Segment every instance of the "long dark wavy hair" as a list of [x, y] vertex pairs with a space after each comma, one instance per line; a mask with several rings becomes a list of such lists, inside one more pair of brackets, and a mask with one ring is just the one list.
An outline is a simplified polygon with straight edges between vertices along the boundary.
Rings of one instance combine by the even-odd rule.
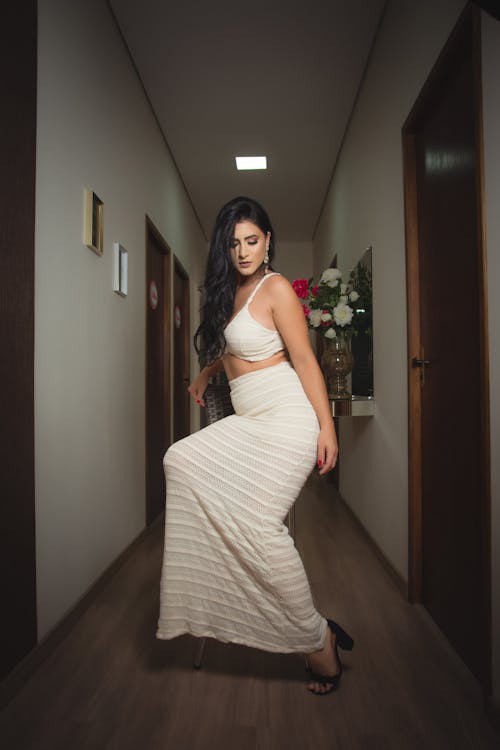
[[202, 293], [201, 322], [194, 335], [194, 345], [202, 364], [210, 364], [221, 356], [225, 347], [224, 328], [233, 312], [237, 278], [237, 272], [232, 262], [230, 252], [234, 234], [234, 224], [243, 221], [250, 221], [259, 227], [264, 234], [271, 232], [268, 255], [270, 268], [274, 255], [274, 231], [267, 213], [256, 200], [241, 196], [231, 200], [222, 207], [217, 216], [211, 239], [206, 266], [204, 283], [201, 288]]

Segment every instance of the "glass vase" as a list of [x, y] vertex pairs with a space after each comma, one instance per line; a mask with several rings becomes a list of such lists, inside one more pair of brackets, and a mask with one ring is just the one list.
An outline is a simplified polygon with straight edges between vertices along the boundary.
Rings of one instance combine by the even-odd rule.
[[324, 348], [321, 360], [321, 366], [326, 382], [329, 399], [351, 399], [351, 393], [348, 386], [347, 378], [353, 367], [354, 360], [351, 348], [351, 332], [340, 331], [335, 338], [331, 339], [324, 337]]

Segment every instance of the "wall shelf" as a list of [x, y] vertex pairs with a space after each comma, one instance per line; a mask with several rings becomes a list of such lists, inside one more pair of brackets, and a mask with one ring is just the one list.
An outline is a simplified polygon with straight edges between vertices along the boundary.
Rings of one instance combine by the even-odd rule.
[[351, 417], [374, 416], [375, 412], [375, 402], [373, 397], [361, 396], [357, 396], [353, 395], [350, 399], [330, 399], [332, 410], [332, 415], [335, 417]]

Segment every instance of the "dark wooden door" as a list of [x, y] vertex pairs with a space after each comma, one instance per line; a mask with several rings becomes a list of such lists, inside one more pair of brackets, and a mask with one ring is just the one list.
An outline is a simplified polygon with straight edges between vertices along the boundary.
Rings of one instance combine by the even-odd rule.
[[146, 360], [147, 364], [146, 383], [146, 521], [149, 525], [164, 508], [165, 502], [165, 483], [163, 467], [163, 457], [170, 444], [170, 327], [169, 323], [170, 299], [170, 257], [169, 248], [148, 218], [146, 225], [146, 305], [147, 345]]
[[419, 461], [421, 517], [412, 521], [421, 524], [421, 564], [420, 599], [470, 669], [486, 685], [488, 681], [489, 542], [488, 538], [487, 443], [484, 428], [487, 414], [485, 340], [484, 280], [482, 262], [480, 185], [481, 145], [479, 140], [477, 83], [471, 18], [469, 14], [452, 38], [417, 107], [407, 133], [411, 140], [411, 156], [416, 189], [413, 218], [418, 256], [414, 277], [409, 277], [410, 286], [416, 286], [418, 312], [410, 306], [410, 367], [414, 368], [409, 387], [419, 389], [418, 404], [409, 419], [419, 420], [420, 446], [410, 439], [410, 461]]
[[174, 318], [173, 322], [174, 350], [174, 441], [181, 439], [190, 433], [190, 397], [187, 390], [190, 380], [190, 329], [189, 312], [190, 306], [189, 277], [176, 257], [174, 263]]
[[9, 3], [3, 7], [1, 56], [2, 66], [2, 137], [0, 141], [0, 325], [0, 562], [2, 577], [0, 594], [3, 612], [0, 631], [0, 680], [6, 677], [12, 670], [37, 644], [35, 517], [34, 373], [35, 229], [36, 107], [37, 67], [37, 3], [32, 0], [22, 4]]

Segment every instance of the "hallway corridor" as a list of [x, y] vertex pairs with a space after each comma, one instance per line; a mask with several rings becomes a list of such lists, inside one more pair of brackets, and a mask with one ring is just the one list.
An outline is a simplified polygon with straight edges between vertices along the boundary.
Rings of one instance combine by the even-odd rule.
[[339, 621], [353, 636], [356, 644], [352, 653], [341, 652], [345, 669], [339, 692], [319, 698], [307, 692], [301, 656], [273, 654], [208, 639], [202, 670], [192, 669], [197, 642], [189, 636], [162, 642], [155, 640], [163, 526], [157, 523], [69, 634], [0, 715], [0, 741], [5, 750], [167, 750], [206, 750], [214, 748], [233, 750], [455, 750], [500, 748], [500, 742], [483, 714], [481, 690], [421, 607], [408, 605], [331, 485], [312, 476], [296, 504], [297, 545], [303, 557], [318, 609]]

